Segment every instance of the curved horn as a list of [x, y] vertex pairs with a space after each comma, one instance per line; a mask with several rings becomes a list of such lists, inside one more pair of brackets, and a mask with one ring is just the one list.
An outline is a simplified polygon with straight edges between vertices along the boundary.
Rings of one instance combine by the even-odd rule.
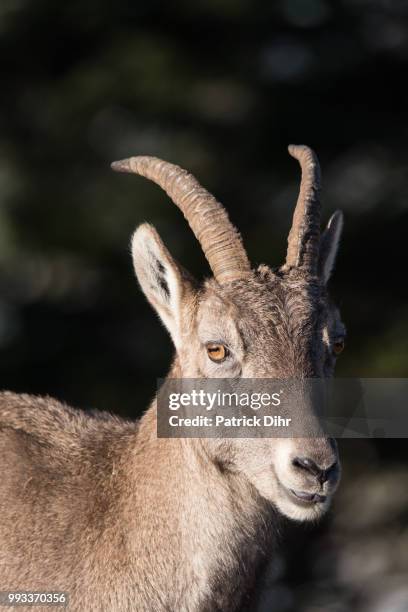
[[162, 187], [184, 215], [200, 244], [213, 272], [215, 278], [221, 284], [246, 277], [250, 272], [250, 264], [237, 229], [232, 225], [224, 208], [211, 194], [204, 189], [192, 175], [178, 166], [150, 156], [139, 156], [111, 163], [111, 167], [116, 171], [134, 173], [146, 177]]
[[289, 145], [288, 149], [291, 156], [298, 160], [302, 171], [301, 184], [298, 198], [293, 218], [292, 226], [289, 234], [286, 261], [287, 266], [304, 268], [313, 274], [317, 273], [319, 248], [321, 207], [320, 200], [320, 166], [316, 155], [309, 147], [302, 145]]

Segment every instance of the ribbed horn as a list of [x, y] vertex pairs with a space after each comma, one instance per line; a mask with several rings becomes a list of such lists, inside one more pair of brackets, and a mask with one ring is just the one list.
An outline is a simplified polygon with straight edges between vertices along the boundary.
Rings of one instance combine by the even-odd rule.
[[313, 274], [317, 274], [319, 249], [321, 213], [320, 194], [320, 166], [316, 155], [309, 147], [302, 145], [289, 145], [288, 149], [291, 156], [299, 161], [302, 173], [300, 190], [293, 218], [292, 226], [288, 238], [288, 244], [286, 260], [286, 265], [292, 267], [299, 267], [305, 269]]
[[111, 163], [111, 166], [115, 171], [133, 173], [146, 177], [162, 187], [184, 215], [200, 244], [217, 281], [222, 284], [246, 277], [250, 272], [250, 264], [239, 233], [230, 221], [224, 207], [206, 190], [199, 183], [190, 173], [178, 166], [154, 157], [144, 156], [139, 156]]

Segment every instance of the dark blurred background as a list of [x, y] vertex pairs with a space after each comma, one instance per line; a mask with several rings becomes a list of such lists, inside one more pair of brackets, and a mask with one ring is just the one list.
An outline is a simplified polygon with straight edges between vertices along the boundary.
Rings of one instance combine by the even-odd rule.
[[[136, 154], [153, 154], [184, 166], [224, 203], [242, 232], [252, 262], [282, 263], [299, 181], [299, 168], [285, 151], [289, 142], [310, 144], [317, 152], [323, 169], [324, 217], [340, 206], [345, 212], [345, 232], [332, 289], [348, 328], [347, 350], [338, 363], [338, 376], [405, 377], [408, 369], [408, 325], [406, 260], [408, 220], [407, 137], [408, 3], [397, 0], [285, 0], [270, 2], [255, 0], [178, 0], [168, 3], [123, 0], [56, 3], [51, 0], [0, 0], [0, 387], [53, 396], [79, 406], [105, 409], [132, 417], [138, 416], [154, 393], [157, 377], [165, 375], [172, 353], [171, 342], [136, 286], [127, 245], [134, 227], [145, 220], [154, 223], [173, 255], [200, 278], [208, 274], [207, 264], [183, 217], [161, 190], [144, 179], [114, 174], [108, 166], [112, 160]], [[408, 459], [406, 440], [348, 441], [342, 441], [344, 477], [332, 515], [317, 528], [292, 527], [274, 567], [274, 579], [259, 609], [293, 612], [400, 612], [408, 610]]]

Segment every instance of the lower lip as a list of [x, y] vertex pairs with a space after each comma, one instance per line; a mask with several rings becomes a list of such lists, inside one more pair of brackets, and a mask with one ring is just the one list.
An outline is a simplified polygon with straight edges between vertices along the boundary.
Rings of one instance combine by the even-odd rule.
[[322, 495], [314, 494], [303, 494], [302, 496], [291, 489], [288, 489], [292, 499], [299, 503], [307, 506], [311, 506], [324, 503], [328, 497]]

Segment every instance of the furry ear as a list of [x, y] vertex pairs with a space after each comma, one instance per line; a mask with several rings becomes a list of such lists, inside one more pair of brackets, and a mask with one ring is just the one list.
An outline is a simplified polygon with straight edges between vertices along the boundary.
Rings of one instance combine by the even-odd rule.
[[180, 335], [181, 301], [188, 282], [184, 279], [181, 269], [171, 256], [154, 227], [146, 223], [139, 226], [132, 236], [131, 247], [134, 267], [136, 276], [145, 295], [160, 317], [170, 334], [176, 347], [179, 346]]
[[320, 274], [323, 280], [326, 285], [333, 271], [343, 226], [343, 213], [340, 211], [336, 211], [331, 217], [322, 235], [321, 240], [319, 262], [319, 266]]

